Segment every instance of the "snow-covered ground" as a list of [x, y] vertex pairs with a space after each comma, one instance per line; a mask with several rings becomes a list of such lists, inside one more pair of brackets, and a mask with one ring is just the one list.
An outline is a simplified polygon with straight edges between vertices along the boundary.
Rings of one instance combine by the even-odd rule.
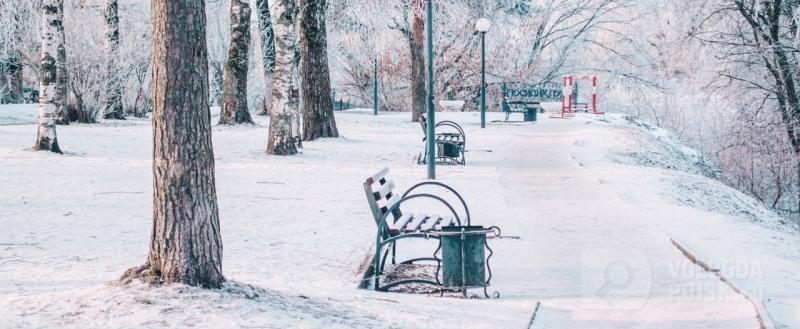
[[[149, 121], [138, 120], [58, 127], [59, 144], [69, 153], [60, 155], [29, 151], [35, 137], [35, 106], [0, 106], [0, 262], [0, 320], [3, 327], [158, 327], [475, 328], [758, 328], [758, 316], [780, 328], [800, 328], [800, 237], [752, 199], [706, 177], [696, 155], [659, 129], [637, 125], [615, 114], [601, 120], [582, 116], [572, 120], [542, 118], [538, 124], [494, 123], [481, 130], [475, 113], [443, 113], [438, 117], [462, 123], [467, 132], [467, 167], [438, 167], [439, 179], [457, 188], [469, 202], [473, 223], [502, 226], [504, 235], [520, 238], [490, 240], [494, 249], [492, 291], [498, 291], [502, 298], [489, 300], [384, 293], [355, 289], [361, 279], [360, 268], [371, 252], [375, 228], [360, 183], [386, 165], [401, 190], [425, 178], [426, 169], [413, 163], [422, 148], [420, 126], [409, 122], [409, 113], [382, 113], [376, 117], [365, 111], [336, 112], [343, 138], [306, 143], [303, 155], [288, 157], [265, 156], [267, 129], [263, 116], [256, 126], [214, 127], [217, 189], [224, 247], [224, 273], [230, 281], [223, 290], [203, 290], [182, 286], [153, 288], [142, 284], [121, 286], [113, 282], [127, 269], [145, 261], [151, 225], [151, 131]], [[672, 242], [678, 243], [715, 269], [739, 291], [693, 263]], [[403, 249], [407, 253], [430, 250], [423, 240]], [[503, 115], [490, 112], [489, 120], [500, 120]]]

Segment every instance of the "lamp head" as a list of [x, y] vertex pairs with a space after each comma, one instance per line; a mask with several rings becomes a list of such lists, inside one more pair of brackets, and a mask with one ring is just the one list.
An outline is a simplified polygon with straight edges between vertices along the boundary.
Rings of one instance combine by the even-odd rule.
[[491, 28], [491, 24], [492, 24], [490, 20], [486, 18], [481, 18], [479, 19], [478, 19], [475, 26], [475, 30], [480, 33], [486, 33]]

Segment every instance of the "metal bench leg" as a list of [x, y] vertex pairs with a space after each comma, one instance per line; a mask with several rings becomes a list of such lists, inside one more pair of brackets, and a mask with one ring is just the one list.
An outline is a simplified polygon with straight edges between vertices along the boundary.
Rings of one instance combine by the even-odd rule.
[[395, 265], [396, 263], [396, 242], [392, 243], [392, 264]]
[[382, 245], [381, 244], [381, 237], [379, 232], [376, 241], [376, 249], [374, 259], [373, 269], [374, 279], [374, 287], [375, 291], [380, 289], [379, 282], [379, 278], [381, 274], [380, 261], [380, 253]]

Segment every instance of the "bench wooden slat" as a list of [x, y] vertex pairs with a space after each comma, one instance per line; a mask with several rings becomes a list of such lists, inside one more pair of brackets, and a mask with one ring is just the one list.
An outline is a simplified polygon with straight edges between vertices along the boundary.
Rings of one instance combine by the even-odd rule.
[[367, 181], [373, 184], [376, 182], [380, 182], [379, 181], [387, 176], [389, 172], [389, 169], [390, 168], [386, 167], [382, 169], [377, 173], [368, 179]]
[[438, 221], [440, 218], [440, 216], [434, 216], [436, 215], [432, 216], [426, 216], [428, 217], [416, 222], [416, 226], [412, 228], [414, 232], [419, 231], [423, 231], [423, 227], [424, 227], [430, 222], [434, 221]]
[[387, 199], [382, 199], [378, 200], [379, 207], [381, 208], [381, 213], [384, 213], [398, 202], [401, 198], [398, 194], [392, 193], [392, 194], [391, 198]]
[[388, 180], [385, 184], [381, 185], [377, 192], [374, 193], [378, 193], [377, 199], [383, 199], [387, 197], [392, 191], [395, 187], [393, 180]]
[[413, 214], [407, 213], [405, 213], [398, 219], [391, 224], [390, 225], [390, 234], [393, 235], [397, 235], [401, 233], [403, 229], [413, 218]]
[[434, 229], [439, 230], [443, 228], [441, 227], [446, 227], [454, 225], [457, 225], [457, 222], [455, 217], [450, 216], [445, 219], [444, 219], [441, 221], [439, 226]]
[[416, 214], [406, 223], [400, 228], [401, 232], [408, 233], [414, 232], [419, 224], [421, 222], [428, 218], [429, 216], [425, 214]]
[[420, 227], [420, 231], [424, 232], [428, 232], [436, 229], [437, 226], [440, 226], [440, 224], [443, 220], [443, 216], [434, 216], [429, 219], [425, 224]]

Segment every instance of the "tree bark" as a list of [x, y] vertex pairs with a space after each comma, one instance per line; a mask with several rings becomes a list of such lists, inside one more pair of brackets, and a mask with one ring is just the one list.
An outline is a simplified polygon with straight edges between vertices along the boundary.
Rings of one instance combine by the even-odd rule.
[[413, 0], [414, 5], [412, 12], [413, 17], [412, 22], [412, 31], [410, 40], [410, 47], [412, 67], [411, 81], [412, 99], [412, 122], [419, 122], [421, 116], [426, 112], [426, 99], [427, 95], [426, 91], [425, 72], [425, 60], [423, 52], [424, 46], [424, 20], [422, 15], [422, 11], [417, 9], [422, 7], [422, 0]]
[[327, 48], [327, 38], [325, 16], [326, 0], [298, 0], [299, 8], [299, 29], [301, 61], [301, 88], [303, 124], [303, 140], [308, 141], [320, 138], [327, 138], [338, 137], [338, 131], [335, 120], [331, 95], [331, 87]]
[[120, 78], [117, 73], [118, 69], [117, 63], [119, 59], [119, 31], [118, 0], [105, 0], [104, 7], [105, 35], [105, 61], [106, 69], [104, 119], [115, 119], [124, 120], [125, 118], [122, 103], [122, 88]]
[[248, 110], [247, 93], [248, 59], [250, 40], [250, 24], [251, 11], [248, 0], [231, 0], [230, 13], [230, 44], [224, 76], [223, 104], [218, 124], [229, 124], [254, 123]]
[[276, 0], [273, 5], [275, 10], [272, 24], [275, 36], [275, 71], [269, 134], [267, 153], [277, 155], [291, 155], [298, 153], [299, 135], [299, 95], [297, 69], [295, 62], [295, 45], [296, 41], [295, 26], [295, 5], [294, 0]]
[[128, 270], [123, 277], [124, 282], [137, 278], [156, 283], [179, 283], [217, 289], [225, 281], [222, 272], [222, 245], [215, 188], [214, 161], [212, 145], [209, 101], [208, 57], [206, 43], [206, 26], [205, 5], [203, 0], [153, 0], [151, 5], [153, 33], [153, 74], [152, 78], [153, 102], [153, 161], [154, 183], [152, 239], [146, 265]]
[[13, 39], [14, 45], [10, 47], [9, 51], [4, 58], [0, 58], [0, 104], [5, 103], [21, 103], [25, 102], [23, 91], [23, 73], [22, 54], [20, 50], [23, 44], [22, 39], [20, 15], [18, 6], [12, 6], [12, 10], [18, 11], [13, 14]]
[[[21, 103], [25, 102], [23, 92], [23, 73], [22, 54], [20, 50], [22, 46], [22, 34], [20, 31], [21, 26], [19, 12], [13, 14], [13, 24], [15, 24], [13, 39], [15, 43], [5, 58], [0, 58], [0, 103]], [[11, 10], [20, 10], [16, 6]]]
[[222, 63], [223, 62], [211, 60], [209, 64], [211, 72], [211, 102], [217, 106], [222, 106], [222, 91], [224, 88], [224, 69]]
[[57, 140], [55, 120], [57, 97], [56, 85], [57, 75], [56, 61], [57, 49], [64, 40], [59, 38], [59, 30], [63, 31], [63, 0], [45, 0], [42, 7], [43, 11], [42, 20], [42, 37], [40, 69], [40, 85], [39, 112], [37, 138], [34, 149], [61, 153]]
[[264, 105], [259, 115], [268, 115], [271, 110], [272, 91], [274, 82], [275, 60], [275, 51], [274, 34], [271, 21], [271, 16], [269, 8], [269, 4], [267, 0], [256, 0], [256, 4], [259, 24], [258, 28], [262, 52], [261, 54], [264, 68], [265, 84], [265, 92]]
[[[69, 91], [68, 80], [67, 61], [65, 43], [65, 33], [63, 27], [58, 32], [59, 44], [57, 48], [56, 65], [56, 91], [57, 95], [56, 112], [56, 124], [67, 125], [69, 124], [68, 102], [68, 93]], [[64, 11], [63, 0], [62, 1], [60, 9], [63, 18]]]
[[13, 51], [10, 55], [0, 60], [0, 104], [9, 103], [20, 103], [23, 101], [22, 92], [22, 65], [17, 51]]

